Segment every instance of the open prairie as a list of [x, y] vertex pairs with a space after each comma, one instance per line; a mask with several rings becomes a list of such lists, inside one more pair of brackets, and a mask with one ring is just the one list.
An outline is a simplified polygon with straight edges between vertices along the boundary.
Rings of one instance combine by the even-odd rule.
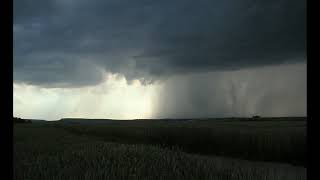
[[176, 120], [136, 120], [126, 121], [79, 119], [63, 119], [55, 122], [37, 121], [26, 124], [14, 124], [14, 179], [140, 179], [249, 179], [306, 179], [306, 118], [263, 118], [256, 120], [241, 118], [230, 118], [228, 119]]

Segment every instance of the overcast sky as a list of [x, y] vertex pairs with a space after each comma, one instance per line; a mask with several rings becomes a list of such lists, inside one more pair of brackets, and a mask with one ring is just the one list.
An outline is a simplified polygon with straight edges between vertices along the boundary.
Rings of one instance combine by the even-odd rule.
[[14, 0], [14, 75], [14, 116], [30, 118], [57, 119], [65, 117], [111, 118], [123, 119], [146, 118], [164, 118], [246, 116], [257, 114], [268, 116], [306, 116], [306, 2], [302, 0], [201, 0], [164, 0], [160, 1], [142, 0], [35, 0]]

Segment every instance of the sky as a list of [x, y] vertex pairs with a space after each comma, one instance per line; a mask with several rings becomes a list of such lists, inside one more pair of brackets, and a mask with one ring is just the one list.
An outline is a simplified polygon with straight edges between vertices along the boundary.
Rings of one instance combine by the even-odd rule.
[[160, 1], [142, 0], [36, 0], [32, 1], [22, 0], [14, 0], [13, 47], [13, 83], [14, 93], [13, 102], [14, 116], [29, 118], [54, 120], [66, 117], [130, 119], [147, 118], [193, 118], [243, 116], [259, 115], [266, 116], [306, 116], [306, 2], [302, 0], [201, 0], [164, 0]]

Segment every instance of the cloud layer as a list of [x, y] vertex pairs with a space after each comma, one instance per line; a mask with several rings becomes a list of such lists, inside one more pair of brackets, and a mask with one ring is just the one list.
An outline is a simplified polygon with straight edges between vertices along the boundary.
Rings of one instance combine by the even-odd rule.
[[121, 0], [56, 0], [40, 1], [14, 0], [14, 82], [50, 87], [73, 87], [92, 86], [103, 82], [104, 71], [124, 75], [128, 80], [139, 79], [143, 82], [147, 82], [181, 74], [186, 74], [245, 69], [251, 67], [259, 67], [287, 63], [306, 62], [306, 2], [302, 0], [263, 0], [259, 1], [249, 0], [240, 1], [236, 0], [198, 1], [194, 0], [158, 1], [141, 0], [137, 1]]

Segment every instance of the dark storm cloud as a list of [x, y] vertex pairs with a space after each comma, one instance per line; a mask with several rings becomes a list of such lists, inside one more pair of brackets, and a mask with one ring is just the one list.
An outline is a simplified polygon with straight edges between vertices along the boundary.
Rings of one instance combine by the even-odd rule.
[[14, 81], [19, 82], [25, 82], [30, 84], [60, 86], [80, 86], [96, 84], [102, 80], [102, 70], [125, 75], [128, 80], [139, 79], [146, 82], [163, 77], [182, 73], [203, 72], [229, 70], [285, 63], [293, 63], [306, 60], [306, 23], [306, 2], [302, 0], [263, 0], [259, 1], [247, 0], [240, 1], [236, 0], [213, 1], [209, 0], [199, 1], [194, 0], [158, 1], [142, 0], [138, 1], [126, 0], [56, 0], [40, 1], [14, 0]]

